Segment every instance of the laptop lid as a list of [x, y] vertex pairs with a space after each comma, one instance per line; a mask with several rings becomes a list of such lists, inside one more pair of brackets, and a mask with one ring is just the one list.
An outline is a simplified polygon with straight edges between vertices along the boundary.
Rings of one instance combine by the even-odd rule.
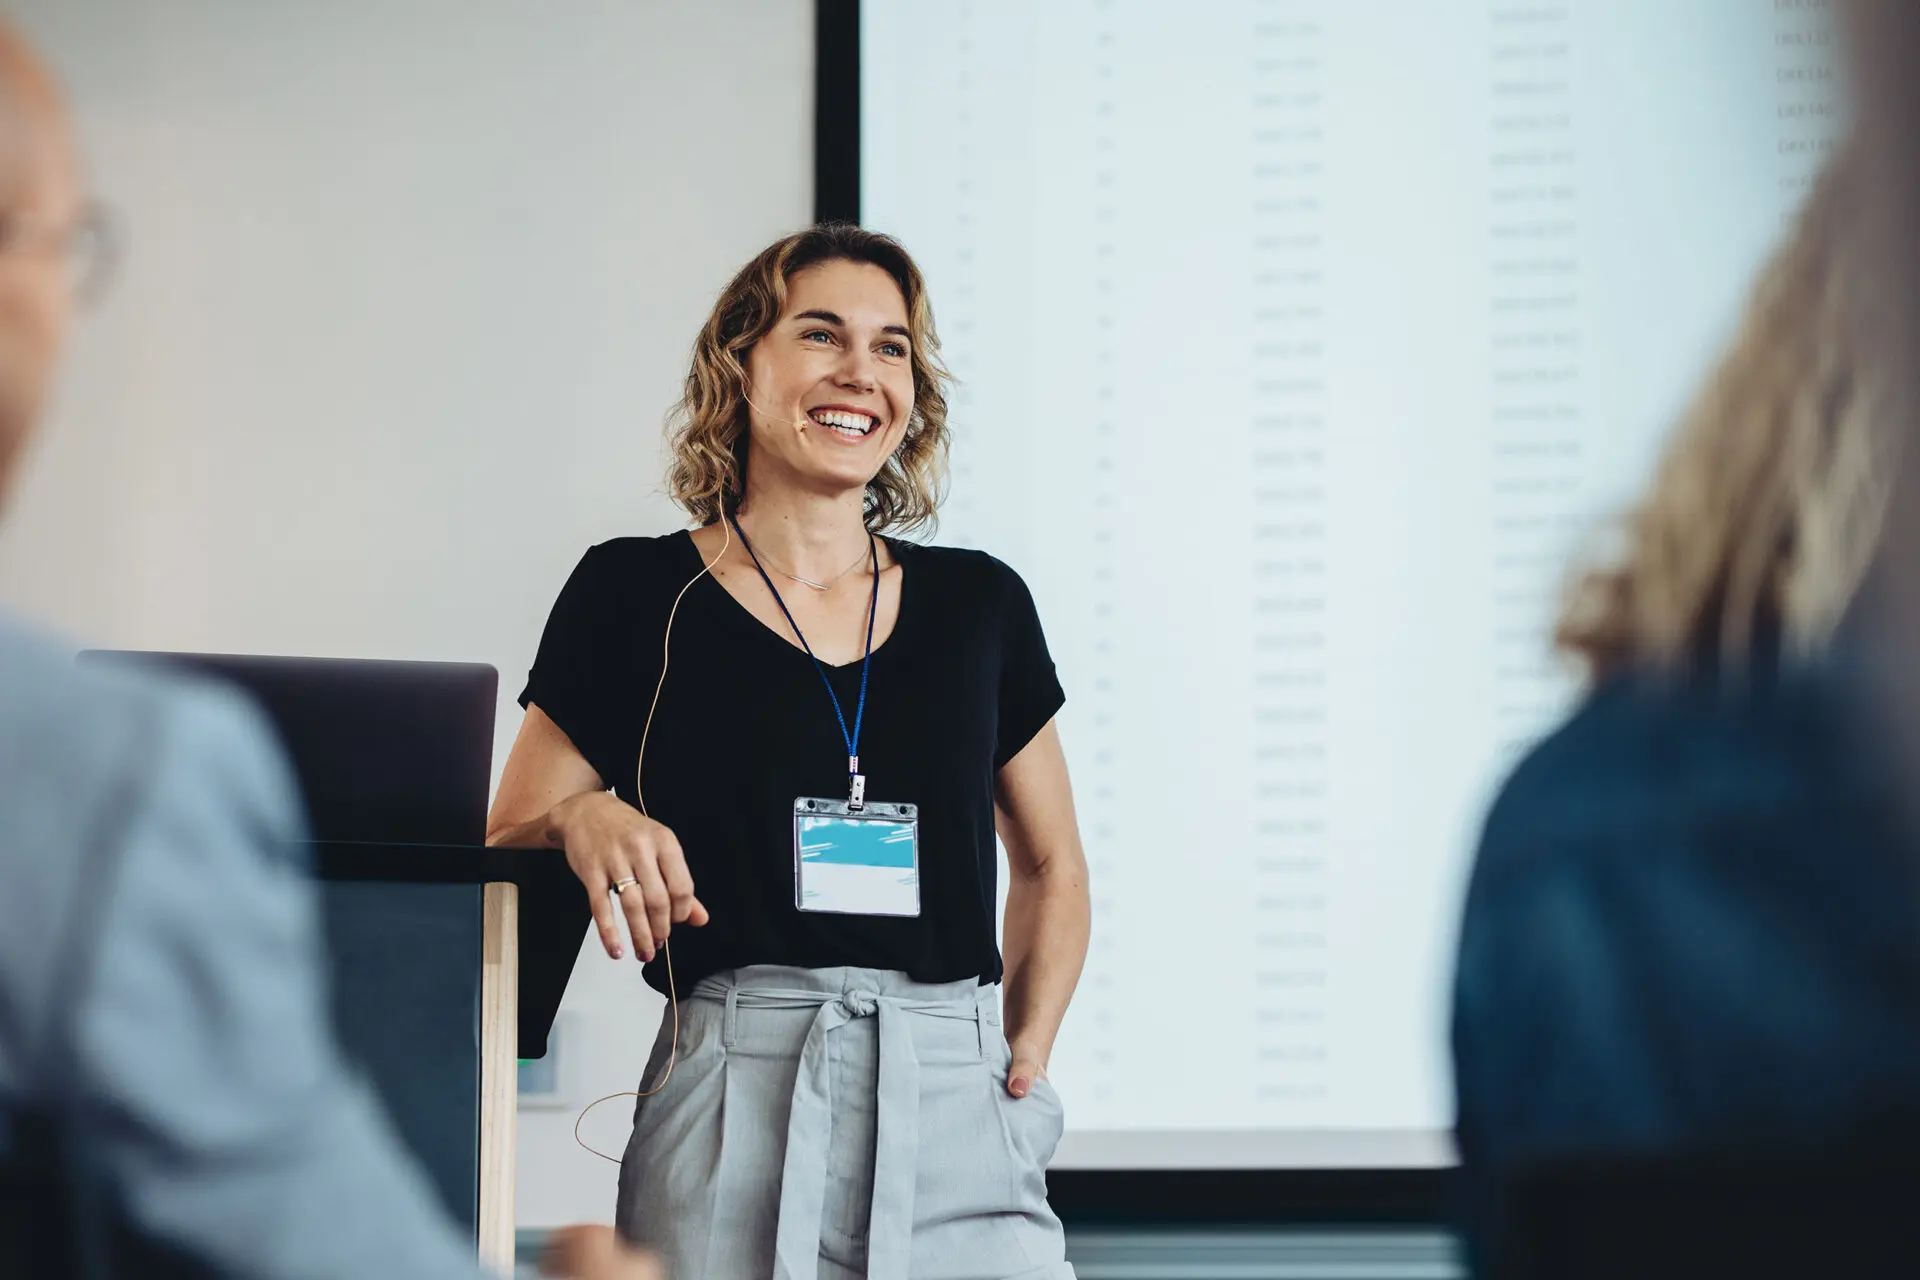
[[81, 654], [82, 660], [151, 662], [213, 677], [242, 688], [264, 709], [285, 744], [305, 800], [310, 830], [315, 840], [483, 844], [490, 783], [498, 681], [496, 669], [485, 664], [95, 650]]

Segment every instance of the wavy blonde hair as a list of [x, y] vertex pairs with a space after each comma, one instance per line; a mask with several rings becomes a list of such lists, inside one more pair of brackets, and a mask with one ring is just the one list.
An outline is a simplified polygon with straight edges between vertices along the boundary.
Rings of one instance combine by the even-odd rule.
[[1751, 296], [1738, 336], [1668, 443], [1649, 491], [1627, 518], [1623, 555], [1575, 576], [1555, 632], [1556, 645], [1580, 659], [1594, 681], [1633, 666], [1677, 671], [1699, 663], [1724, 673], [1737, 672], [1770, 643], [1788, 660], [1812, 658], [1824, 650], [1862, 586], [1880, 542], [1888, 511], [1895, 449], [1890, 392], [1865, 331], [1869, 247], [1855, 226], [1852, 192], [1858, 165], [1852, 149], [1841, 152], [1822, 175], [1787, 242], [1768, 265]]
[[924, 278], [905, 248], [890, 237], [845, 223], [819, 225], [776, 241], [741, 269], [720, 295], [697, 340], [681, 399], [669, 419], [671, 458], [667, 482], [669, 496], [703, 526], [736, 509], [744, 494], [749, 426], [747, 358], [754, 344], [770, 332], [784, 311], [791, 279], [806, 268], [837, 261], [868, 263], [886, 270], [901, 290], [908, 316], [915, 404], [903, 440], [866, 488], [864, 506], [868, 529], [906, 532], [933, 527], [946, 488], [949, 441], [947, 389], [953, 379], [939, 360], [939, 344]]

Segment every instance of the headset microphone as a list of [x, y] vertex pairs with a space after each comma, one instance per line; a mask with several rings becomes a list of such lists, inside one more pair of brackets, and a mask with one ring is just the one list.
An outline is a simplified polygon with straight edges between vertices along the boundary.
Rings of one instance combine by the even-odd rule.
[[[797, 433], [803, 433], [808, 427], [815, 425], [803, 414], [794, 417], [788, 424], [794, 428]], [[751, 396], [744, 396], [750, 406], [760, 412], [764, 416], [771, 420], [777, 420], [776, 416], [765, 408], [752, 400]]]

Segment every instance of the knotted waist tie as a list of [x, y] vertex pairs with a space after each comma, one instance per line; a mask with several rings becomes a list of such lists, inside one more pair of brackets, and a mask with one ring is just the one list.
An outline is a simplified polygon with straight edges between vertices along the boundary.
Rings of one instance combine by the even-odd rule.
[[788, 1124], [776, 1234], [774, 1280], [817, 1280], [831, 1126], [831, 1069], [830, 1036], [860, 1017], [878, 1018], [878, 1069], [876, 1087], [876, 1139], [867, 1244], [867, 1273], [871, 1278], [908, 1275], [918, 1157], [919, 1067], [908, 1016], [927, 1016], [979, 1023], [998, 1023], [992, 987], [980, 987], [973, 1001], [939, 1001], [887, 995], [862, 987], [840, 992], [734, 986], [708, 980], [694, 993], [701, 998], [724, 999], [732, 1009], [818, 1009], [801, 1051]]

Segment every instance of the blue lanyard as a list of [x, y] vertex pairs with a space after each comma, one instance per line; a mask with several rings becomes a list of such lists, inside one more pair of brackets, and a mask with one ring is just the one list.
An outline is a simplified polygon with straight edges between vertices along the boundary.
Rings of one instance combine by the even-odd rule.
[[879, 572], [876, 540], [869, 534], [873, 573], [873, 583], [865, 652], [862, 664], [859, 698], [852, 730], [849, 732], [844, 712], [824, 667], [811, 648], [737, 521], [729, 514], [727, 518], [769, 590], [815, 667], [831, 699], [847, 751], [850, 786], [850, 808], [859, 809], [864, 805], [865, 777], [860, 773], [858, 747], [867, 695], [874, 626], [877, 615]]

